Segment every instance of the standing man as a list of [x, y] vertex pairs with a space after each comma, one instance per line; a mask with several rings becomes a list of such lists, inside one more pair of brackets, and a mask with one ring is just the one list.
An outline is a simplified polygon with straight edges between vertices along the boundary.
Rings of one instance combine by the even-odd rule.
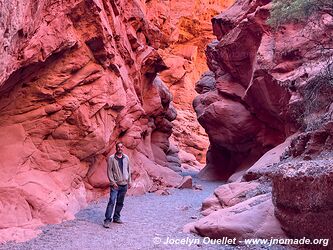
[[129, 157], [122, 152], [124, 147], [122, 142], [118, 142], [116, 145], [116, 153], [108, 158], [107, 171], [108, 176], [110, 183], [110, 196], [105, 215], [104, 226], [105, 228], [109, 228], [112, 221], [115, 223], [123, 223], [120, 218], [120, 213], [123, 207], [124, 198], [128, 188], [131, 182], [131, 173], [129, 161]]

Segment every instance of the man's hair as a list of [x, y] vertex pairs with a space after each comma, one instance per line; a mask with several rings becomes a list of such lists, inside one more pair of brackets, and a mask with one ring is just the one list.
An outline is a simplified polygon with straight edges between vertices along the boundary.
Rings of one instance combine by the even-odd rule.
[[120, 144], [124, 144], [121, 142], [117, 142], [116, 145], [116, 149]]

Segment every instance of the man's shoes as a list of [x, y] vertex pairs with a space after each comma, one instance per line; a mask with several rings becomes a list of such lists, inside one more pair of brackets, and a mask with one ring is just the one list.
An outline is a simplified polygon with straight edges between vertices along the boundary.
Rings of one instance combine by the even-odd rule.
[[123, 221], [121, 219], [120, 219], [113, 220], [114, 223], [123, 224]]
[[111, 221], [104, 221], [103, 226], [105, 228], [110, 228], [111, 224]]

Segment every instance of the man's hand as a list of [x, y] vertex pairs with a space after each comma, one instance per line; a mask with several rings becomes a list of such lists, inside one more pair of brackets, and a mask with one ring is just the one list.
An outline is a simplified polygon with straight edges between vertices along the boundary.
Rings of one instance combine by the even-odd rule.
[[113, 184], [115, 185], [112, 185], [113, 190], [114, 189], [118, 189], [118, 185], [117, 184]]

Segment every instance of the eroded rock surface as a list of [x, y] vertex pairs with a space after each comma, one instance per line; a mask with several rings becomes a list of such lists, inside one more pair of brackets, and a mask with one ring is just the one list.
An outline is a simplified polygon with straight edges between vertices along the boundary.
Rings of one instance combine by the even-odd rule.
[[[200, 123], [206, 130], [210, 141], [206, 167], [199, 173], [203, 179], [222, 179], [232, 183], [223, 185], [203, 202], [202, 212], [206, 217], [188, 225], [184, 229], [206, 236], [221, 238], [226, 236], [242, 238], [251, 237], [267, 238], [272, 237], [300, 237], [332, 239], [333, 235], [331, 228], [332, 200], [331, 190], [332, 176], [332, 79], [332, 35], [333, 19], [329, 14], [315, 13], [308, 23], [286, 24], [273, 31], [266, 23], [271, 5], [271, 1], [256, 1], [238, 0], [235, 4], [212, 20], [214, 33], [218, 38], [207, 47], [206, 53], [209, 69], [196, 84], [196, 90], [199, 94], [194, 100], [193, 104]], [[266, 181], [267, 189], [260, 188], [262, 179]]]
[[[207, 156], [207, 166], [201, 173], [201, 177], [211, 179], [218, 178], [227, 179], [236, 171], [250, 166], [265, 152], [283, 141], [290, 131], [286, 130], [287, 117], [286, 110], [291, 95], [289, 91], [267, 68], [266, 62], [261, 62], [258, 58], [261, 52], [265, 57], [273, 48], [262, 47], [268, 41], [272, 44], [275, 39], [274, 35], [266, 33], [267, 29], [264, 24], [269, 13], [264, 1], [252, 1], [250, 9], [247, 1], [237, 1], [232, 7], [213, 19], [213, 28], [216, 35], [217, 30], [224, 30], [223, 36], [217, 35], [219, 41], [213, 41], [207, 48], [206, 52], [208, 65], [211, 72], [206, 74], [197, 84], [197, 90], [200, 95], [196, 97], [193, 103], [200, 123], [205, 129], [210, 139], [210, 146]], [[240, 6], [242, 6], [242, 18], [239, 17]]]
[[[0, 180], [1, 204], [1, 241], [10, 239], [23, 240], [35, 235], [24, 229], [27, 225], [39, 225], [43, 223], [58, 223], [63, 220], [73, 218], [74, 214], [89, 201], [107, 192], [108, 182], [106, 174], [106, 157], [114, 151], [114, 146], [117, 141], [122, 141], [131, 160], [134, 182], [129, 194], [140, 194], [178, 185], [183, 178], [168, 167], [178, 159], [177, 151], [173, 151], [169, 141], [172, 131], [172, 122], [176, 117], [176, 111], [172, 104], [172, 95], [166, 85], [157, 74], [168, 68], [158, 49], [166, 46], [163, 34], [147, 9], [147, 5], [140, 1], [121, 0], [117, 1], [74, 0], [65, 2], [33, 1], [25, 1], [0, 2], [2, 9], [0, 24], [0, 98], [0, 151], [2, 156]], [[13, 228], [19, 229], [15, 235]]]
[[151, 1], [147, 4], [149, 9], [149, 16], [162, 32], [164, 41], [169, 46], [159, 50], [159, 51], [168, 69], [160, 73], [161, 78], [169, 88], [174, 97], [173, 100], [174, 105], [177, 110], [177, 117], [173, 122], [174, 125], [172, 137], [172, 143], [179, 147], [181, 150], [194, 155], [196, 160], [188, 161], [188, 157], [183, 158], [184, 154], [179, 154], [183, 168], [194, 169], [201, 168], [206, 159], [206, 152], [209, 144], [207, 135], [203, 129], [199, 124], [193, 111], [192, 102], [196, 94], [194, 89], [195, 83], [207, 69], [206, 58], [204, 52], [206, 46], [214, 37], [211, 24], [211, 18], [229, 6], [233, 1], [228, 0], [220, 1], [199, 1], [191, 0], [179, 1], [171, 0], [169, 1]]
[[[324, 44], [330, 44], [331, 40], [326, 35], [331, 32], [332, 20], [325, 15], [320, 16], [315, 24], [299, 25], [289, 24], [282, 27], [278, 30], [273, 30], [266, 23], [271, 5], [270, 1], [237, 1], [234, 5], [221, 14], [213, 18], [213, 29], [218, 39], [209, 44], [206, 50], [207, 60], [210, 71], [203, 75], [196, 88], [199, 95], [194, 99], [193, 104], [197, 114], [198, 120], [208, 134], [210, 143], [206, 167], [201, 173], [202, 178], [212, 179], [217, 178], [225, 180], [235, 172], [248, 168], [256, 162], [264, 153], [278, 145], [290, 136], [319, 116], [325, 114], [327, 107], [332, 101], [329, 97], [332, 90], [326, 83], [316, 84], [318, 76], [324, 74], [331, 51], [323, 52], [313, 41], [319, 39]], [[309, 99], [316, 100], [316, 104], [310, 102]]]
[[332, 202], [332, 194], [333, 174], [332, 160], [319, 160], [301, 161], [286, 163], [280, 166], [278, 171], [274, 174], [273, 181], [273, 200], [275, 207], [275, 214], [281, 223], [283, 229], [291, 236], [297, 238], [306, 236], [313, 239], [319, 237], [331, 239], [333, 235], [332, 224], [332, 217], [333, 213]]

